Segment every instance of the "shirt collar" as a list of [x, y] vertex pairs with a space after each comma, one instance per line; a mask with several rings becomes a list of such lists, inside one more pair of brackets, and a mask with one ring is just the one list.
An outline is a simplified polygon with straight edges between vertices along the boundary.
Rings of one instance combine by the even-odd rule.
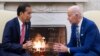
[[84, 18], [82, 18], [78, 25], [79, 26], [81, 26], [83, 19]]
[[24, 23], [20, 20], [19, 16], [18, 19], [20, 26]]

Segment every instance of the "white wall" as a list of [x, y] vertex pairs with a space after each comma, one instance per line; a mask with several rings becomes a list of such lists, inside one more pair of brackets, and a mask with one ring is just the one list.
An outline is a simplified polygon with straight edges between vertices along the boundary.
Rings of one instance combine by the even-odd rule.
[[[67, 14], [66, 13], [67, 8], [72, 5], [76, 5], [74, 4], [80, 5], [83, 9], [84, 11], [95, 10], [100, 10], [100, 3], [99, 5], [100, 1], [100, 0], [88, 0], [88, 2], [80, 2], [82, 3], [78, 2], [74, 2], [76, 1], [72, 2], [58, 3], [57, 2], [53, 3], [32, 3], [31, 1], [30, 5], [31, 4], [33, 8], [33, 12], [35, 12], [37, 13], [32, 15], [34, 16], [33, 19], [37, 20], [36, 18], [41, 18], [39, 19], [38, 20], [39, 20], [42, 22], [37, 22], [40, 23], [46, 21], [44, 22], [47, 23], [46, 20], [48, 21], [51, 20], [51, 22], [56, 23], [57, 23], [59, 22], [55, 22], [57, 21], [58, 18], [58, 21], [63, 21], [58, 23], [64, 24], [63, 23], [67, 22], [68, 21], [64, 19], [68, 19], [66, 17]], [[17, 8], [20, 3], [18, 2], [0, 2], [0, 9], [14, 11], [16, 11]], [[69, 30], [67, 30], [68, 32], [67, 36], [68, 34], [68, 41], [70, 38], [69, 39], [70, 34], [69, 36], [70, 30], [70, 26], [68, 22], [67, 25], [66, 23], [67, 27]], [[2, 37], [1, 35], [0, 38], [0, 43], [2, 38]], [[34, 23], [34, 22], [33, 20], [32, 24], [36, 24], [38, 23]], [[1, 20], [2, 20], [0, 17], [0, 23], [1, 25]], [[42, 21], [41, 20], [43, 19], [45, 21]], [[52, 20], [55, 19], [56, 21], [54, 21]], [[1, 32], [0, 34], [3, 35], [1, 34], [2, 32], [2, 30]], [[36, 16], [40, 15], [39, 16], [39, 17]]]
[[89, 0], [88, 3], [84, 3], [84, 9], [85, 11], [94, 10], [100, 10], [100, 0]]

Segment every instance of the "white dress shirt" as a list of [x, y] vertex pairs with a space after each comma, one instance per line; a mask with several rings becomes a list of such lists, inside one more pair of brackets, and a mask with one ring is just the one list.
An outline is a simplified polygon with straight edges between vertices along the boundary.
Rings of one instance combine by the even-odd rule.
[[[81, 25], [82, 25], [83, 17], [80, 22], [79, 21], [78, 28], [80, 30], [79, 33], [80, 34], [80, 31], [81, 31]], [[70, 53], [70, 47], [68, 48], [68, 51]], [[72, 37], [70, 36], [70, 37]], [[70, 34], [71, 35], [71, 34]]]
[[[22, 27], [23, 23], [18, 17], [18, 20], [20, 28], [20, 34], [21, 36]], [[24, 25], [24, 27], [25, 27], [25, 26]], [[25, 31], [25, 28], [24, 29]]]
[[80, 29], [79, 34], [81, 30], [81, 26], [83, 19], [84, 18], [82, 18], [78, 25], [79, 31]]

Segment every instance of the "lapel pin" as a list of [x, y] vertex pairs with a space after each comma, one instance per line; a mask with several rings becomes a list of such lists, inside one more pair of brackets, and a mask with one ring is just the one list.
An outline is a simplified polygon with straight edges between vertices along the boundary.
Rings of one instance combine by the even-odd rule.
[[83, 34], [80, 35], [83, 36]]

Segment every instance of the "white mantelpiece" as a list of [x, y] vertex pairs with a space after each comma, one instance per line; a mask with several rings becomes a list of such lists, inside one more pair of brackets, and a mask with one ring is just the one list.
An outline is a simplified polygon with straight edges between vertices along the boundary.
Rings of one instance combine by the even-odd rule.
[[[36, 3], [30, 2], [30, 4], [31, 4], [33, 9], [33, 13], [38, 13], [36, 12], [41, 13], [39, 12], [44, 13], [57, 13], [55, 12], [60, 13], [66, 13], [67, 12], [67, 8], [70, 6], [74, 5], [78, 5], [82, 7], [83, 9], [83, 3], [78, 2], [68, 3], [56, 3], [58, 2], [54, 3]], [[7, 2], [6, 4], [5, 2], [4, 8], [5, 10], [9, 10], [16, 11], [17, 8], [20, 3], [21, 2]]]
[[88, 0], [0, 0], [0, 9], [10, 10], [14, 10], [15, 11], [16, 10], [18, 5], [23, 2], [27, 2], [31, 4], [33, 8], [33, 12], [55, 12], [53, 13], [58, 12], [62, 12], [60, 13], [65, 12], [66, 12], [66, 10], [69, 6], [74, 5], [78, 5], [82, 7], [84, 6], [82, 5], [86, 2], [88, 2]]
[[89, 0], [0, 0], [0, 2], [87, 2]]

